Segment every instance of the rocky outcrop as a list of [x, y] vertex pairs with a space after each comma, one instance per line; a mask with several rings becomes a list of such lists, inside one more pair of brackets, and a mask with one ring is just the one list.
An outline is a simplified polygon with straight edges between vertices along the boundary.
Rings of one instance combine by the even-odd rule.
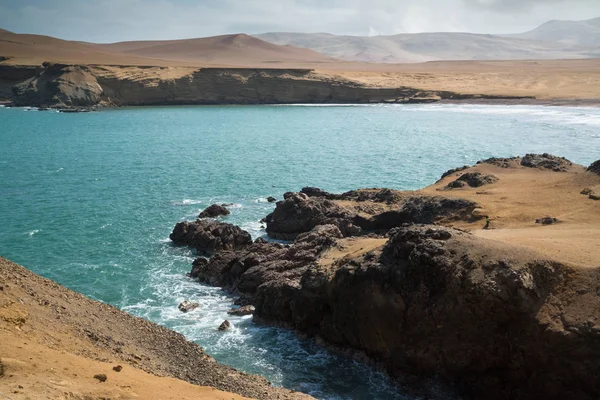
[[541, 154], [528, 154], [523, 157], [521, 161], [521, 165], [526, 167], [535, 168], [541, 168], [550, 169], [556, 172], [563, 172], [567, 171], [570, 166], [572, 166], [572, 162], [563, 157], [554, 156], [547, 153]]
[[489, 164], [497, 166], [501, 168], [509, 168], [516, 165], [520, 162], [521, 158], [519, 157], [503, 158], [494, 157], [487, 159], [478, 161], [477, 164]]
[[[333, 194], [314, 188], [305, 188], [299, 193], [285, 193], [283, 202], [278, 202], [274, 212], [266, 217], [266, 230], [269, 236], [279, 239], [291, 240], [301, 233], [311, 231], [315, 226], [331, 224], [337, 226], [344, 236], [354, 236], [366, 231], [384, 233], [388, 230], [406, 223], [430, 224], [441, 221], [472, 221], [484, 218], [474, 212], [479, 206], [475, 203], [467, 200], [446, 198], [439, 196], [415, 196], [403, 197], [397, 192], [388, 189], [351, 191], [340, 195]], [[390, 207], [373, 211], [366, 207], [372, 203], [383, 203]], [[358, 205], [354, 208], [346, 208], [338, 204], [336, 200], [352, 201]]]
[[359, 228], [352, 224], [352, 213], [338, 205], [332, 201], [322, 196], [310, 197], [304, 193], [294, 193], [290, 192], [284, 194], [284, 200], [277, 203], [275, 210], [266, 217], [266, 230], [270, 237], [285, 240], [292, 240], [299, 234], [312, 230], [315, 226], [332, 224], [337, 226], [346, 236], [361, 232]]
[[439, 180], [441, 180], [448, 176], [449, 176], [464, 170], [470, 168], [470, 166], [466, 165], [464, 165], [464, 166], [451, 169], [443, 173]]
[[540, 218], [535, 221], [537, 224], [548, 225], [555, 224], [559, 222], [560, 221], [556, 218], [548, 216], [542, 218]]
[[587, 171], [600, 175], [600, 160], [598, 160], [594, 162], [587, 168]]
[[230, 212], [227, 208], [222, 205], [214, 204], [212, 204], [212, 205], [208, 207], [199, 214], [198, 218], [215, 218], [219, 216], [226, 216], [230, 214]]
[[201, 254], [210, 255], [219, 250], [235, 250], [244, 248], [252, 243], [252, 239], [249, 233], [234, 225], [220, 222], [213, 220], [198, 220], [194, 222], [181, 222], [176, 225], [170, 237], [174, 244], [190, 246], [195, 249]]
[[476, 188], [485, 185], [494, 183], [499, 180], [496, 176], [492, 175], [485, 175], [478, 172], [471, 172], [469, 173], [462, 174], [459, 178], [454, 181], [450, 182], [447, 186], [448, 189], [456, 188], [460, 188], [466, 186], [472, 187]]
[[238, 316], [244, 316], [251, 315], [255, 312], [255, 307], [251, 305], [248, 305], [228, 310], [227, 314], [231, 315]]
[[52, 105], [67, 106], [93, 106], [99, 104], [103, 98], [103, 90], [90, 68], [85, 66], [69, 66], [57, 64], [48, 64], [40, 74], [14, 86], [13, 91], [13, 103], [18, 106], [48, 106]]
[[[201, 104], [282, 104], [305, 103], [421, 103], [438, 101], [443, 99], [502, 98], [507, 97], [462, 94], [446, 91], [423, 90], [407, 87], [374, 87], [344, 78], [320, 74], [310, 69], [201, 68], [181, 67], [178, 72], [165, 73], [166, 67], [75, 65], [45, 63], [34, 76], [26, 75], [22, 81], [11, 81], [14, 86], [12, 100], [18, 105], [41, 106], [65, 105], [70, 106], [89, 106], [101, 104], [123, 106]], [[15, 71], [19, 71], [19, 67], [12, 67]]]
[[596, 316], [600, 313], [600, 300], [595, 294], [575, 296], [564, 292], [565, 283], [580, 279], [586, 286], [589, 279], [600, 282], [598, 271], [581, 273], [589, 276], [578, 276], [562, 264], [542, 260], [536, 255], [520, 249], [476, 238], [464, 232], [435, 226], [410, 226], [395, 229], [383, 249], [369, 252], [360, 257], [328, 266], [313, 264], [303, 272], [299, 279], [282, 278], [268, 281], [257, 288], [255, 320], [292, 327], [316, 335], [337, 346], [365, 351], [372, 358], [383, 364], [394, 375], [407, 371], [423, 375], [437, 374], [454, 383], [470, 398], [507, 399], [550, 398], [557, 396], [564, 398], [592, 399], [600, 396], [600, 384], [595, 377], [600, 364], [600, 323], [574, 313], [568, 318], [565, 313], [584, 300], [589, 308], [591, 303]]

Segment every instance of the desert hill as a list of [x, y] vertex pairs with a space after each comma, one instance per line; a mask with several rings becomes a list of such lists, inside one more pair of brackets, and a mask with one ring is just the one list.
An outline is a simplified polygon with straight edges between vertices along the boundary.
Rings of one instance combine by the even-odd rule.
[[304, 47], [341, 60], [360, 62], [387, 63], [407, 63], [449, 60], [531, 60], [600, 58], [600, 19], [580, 22], [570, 21], [559, 21], [549, 22], [531, 32], [515, 35], [499, 35], [460, 33], [428, 33], [402, 34], [387, 36], [344, 36], [321, 33], [274, 32], [256, 35], [259, 38], [277, 44]]
[[572, 45], [583, 46], [600, 46], [600, 18], [581, 21], [566, 21], [560, 20], [548, 21], [537, 28], [531, 31], [519, 34], [509, 36], [523, 39], [553, 42], [558, 42]]
[[64, 40], [42, 35], [17, 34], [6, 31], [0, 31], [0, 56], [8, 58], [12, 64], [40, 64], [46, 61], [75, 64], [143, 65], [162, 66], [204, 65], [257, 66], [284, 63], [319, 63], [336, 61], [311, 50], [273, 44], [244, 34], [227, 35], [205, 38], [167, 41], [142, 41], [107, 44], [98, 44]]

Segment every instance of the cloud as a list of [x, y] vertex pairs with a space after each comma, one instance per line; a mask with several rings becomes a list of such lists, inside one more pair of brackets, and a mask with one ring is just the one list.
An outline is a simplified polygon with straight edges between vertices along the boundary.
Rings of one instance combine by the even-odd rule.
[[406, 32], [441, 31], [462, 31], [484, 33], [509, 33], [529, 30], [550, 19], [585, 19], [600, 16], [600, 0], [252, 0], [52, 0], [0, 0], [0, 27], [18, 32], [44, 34], [68, 39], [101, 42], [147, 39], [175, 39], [241, 32], [258, 33], [273, 31], [326, 32], [351, 35], [390, 34]]

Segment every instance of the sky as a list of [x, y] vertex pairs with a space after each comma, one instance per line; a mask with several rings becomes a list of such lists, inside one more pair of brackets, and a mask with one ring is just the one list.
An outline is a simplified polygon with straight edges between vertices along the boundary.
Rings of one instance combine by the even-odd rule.
[[69, 39], [103, 43], [130, 40], [150, 40], [190, 38], [232, 33], [247, 33], [252, 34], [277, 31], [296, 32], [324, 32], [349, 35], [368, 35], [429, 32], [516, 33], [528, 31], [549, 20], [557, 19], [582, 20], [600, 17], [600, 0], [0, 0], [0, 28], [19, 33], [34, 33]]

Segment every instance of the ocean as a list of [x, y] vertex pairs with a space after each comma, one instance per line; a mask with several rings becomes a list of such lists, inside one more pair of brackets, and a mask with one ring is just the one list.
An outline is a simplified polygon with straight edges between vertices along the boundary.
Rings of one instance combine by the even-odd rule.
[[[383, 374], [364, 364], [333, 354], [285, 329], [255, 325], [249, 317], [230, 317], [225, 313], [232, 305], [232, 298], [221, 289], [204, 286], [185, 277], [195, 256], [189, 249], [173, 246], [167, 238], [176, 222], [193, 219], [202, 209], [213, 203], [233, 203], [230, 216], [222, 219], [241, 226], [256, 238], [265, 234], [259, 221], [275, 207], [265, 199], [312, 185], [335, 193], [368, 186], [413, 190], [434, 183], [444, 171], [493, 156], [502, 157], [547, 152], [587, 165], [600, 158], [600, 109], [566, 107], [450, 105], [275, 106], [230, 106], [123, 108], [90, 113], [68, 114], [24, 108], [0, 108], [0, 255], [79, 292], [175, 330], [204, 347], [218, 361], [247, 372], [266, 376], [273, 384], [311, 394], [319, 399], [402, 399], [409, 398]], [[184, 315], [176, 309], [181, 300], [199, 301], [201, 309]], [[234, 328], [224, 334], [216, 328], [227, 317]]]

